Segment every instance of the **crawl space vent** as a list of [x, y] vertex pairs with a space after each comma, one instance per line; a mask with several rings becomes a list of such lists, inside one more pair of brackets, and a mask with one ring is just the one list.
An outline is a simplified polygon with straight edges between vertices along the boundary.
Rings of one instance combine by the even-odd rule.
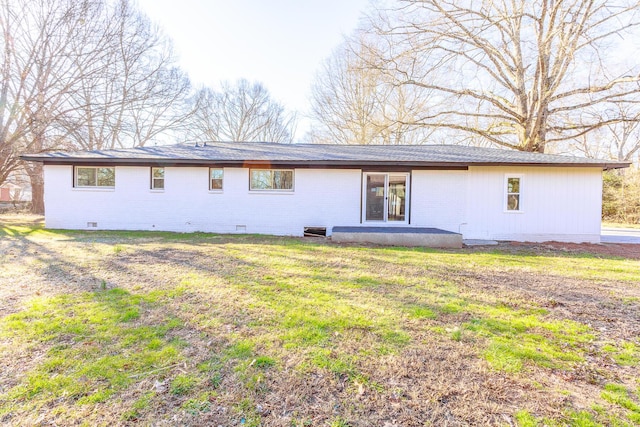
[[326, 237], [326, 227], [304, 227], [304, 236], [307, 237]]

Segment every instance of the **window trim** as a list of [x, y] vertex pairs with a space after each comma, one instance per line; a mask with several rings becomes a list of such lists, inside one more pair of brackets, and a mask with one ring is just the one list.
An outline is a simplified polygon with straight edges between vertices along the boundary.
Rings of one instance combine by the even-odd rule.
[[[249, 168], [249, 191], [253, 193], [279, 193], [290, 194], [294, 193], [295, 189], [295, 169], [279, 168]], [[289, 171], [292, 173], [291, 188], [289, 189], [268, 188], [260, 189], [256, 189], [252, 188], [252, 171], [273, 171], [271, 172], [280, 171]]]
[[[223, 167], [209, 167], [208, 170], [208, 179], [209, 183], [208, 184], [209, 192], [215, 193], [219, 193], [223, 192], [224, 188], [224, 175], [225, 175]], [[214, 170], [218, 170], [222, 171], [222, 178], [220, 178], [221, 182], [221, 188], [213, 188], [212, 185], [212, 171]]]
[[[116, 166], [94, 166], [74, 165], [73, 170], [73, 189], [92, 190], [115, 190], [115, 184]], [[93, 169], [95, 172], [95, 179], [96, 185], [78, 185], [78, 168], [87, 169]], [[98, 169], [113, 169], [114, 185], [110, 186], [98, 185]]]
[[[513, 214], [524, 213], [523, 206], [523, 201], [524, 185], [523, 187], [524, 179], [524, 174], [505, 174], [503, 186], [503, 209], [505, 213]], [[518, 193], [509, 193], [508, 189], [509, 180], [514, 178], [519, 179], [519, 189]], [[519, 196], [518, 201], [518, 209], [515, 210], [509, 209], [508, 202], [509, 204], [509, 196], [517, 194]]]
[[[165, 183], [166, 171], [165, 167], [150, 167], [150, 190], [154, 192], [163, 192], [165, 189]], [[162, 178], [154, 178], [154, 170], [155, 170], [160, 168], [163, 172], [163, 174]], [[156, 179], [162, 179], [163, 183], [163, 184], [162, 188], [156, 188], [154, 185], [154, 180]]]

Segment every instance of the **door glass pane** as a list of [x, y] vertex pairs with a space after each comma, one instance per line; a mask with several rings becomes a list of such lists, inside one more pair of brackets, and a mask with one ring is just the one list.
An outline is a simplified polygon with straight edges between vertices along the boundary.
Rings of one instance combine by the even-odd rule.
[[366, 176], [366, 221], [384, 221], [385, 180], [385, 175], [381, 174], [370, 174]]
[[402, 175], [395, 176], [390, 174], [389, 178], [388, 189], [388, 221], [405, 221], [406, 199], [406, 176]]

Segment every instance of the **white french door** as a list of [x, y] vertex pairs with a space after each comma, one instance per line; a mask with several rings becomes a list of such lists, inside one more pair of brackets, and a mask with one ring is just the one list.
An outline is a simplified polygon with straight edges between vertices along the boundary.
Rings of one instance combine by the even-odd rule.
[[370, 223], [408, 224], [409, 178], [409, 173], [372, 173], [364, 173], [363, 186], [363, 207], [362, 218], [363, 222]]

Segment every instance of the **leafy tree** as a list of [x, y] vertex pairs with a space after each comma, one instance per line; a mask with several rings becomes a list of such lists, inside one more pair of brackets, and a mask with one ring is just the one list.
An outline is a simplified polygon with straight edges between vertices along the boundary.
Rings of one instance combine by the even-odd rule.
[[640, 170], [636, 168], [632, 168], [624, 171], [608, 171], [603, 174], [603, 219], [608, 221], [635, 224], [640, 224]]

